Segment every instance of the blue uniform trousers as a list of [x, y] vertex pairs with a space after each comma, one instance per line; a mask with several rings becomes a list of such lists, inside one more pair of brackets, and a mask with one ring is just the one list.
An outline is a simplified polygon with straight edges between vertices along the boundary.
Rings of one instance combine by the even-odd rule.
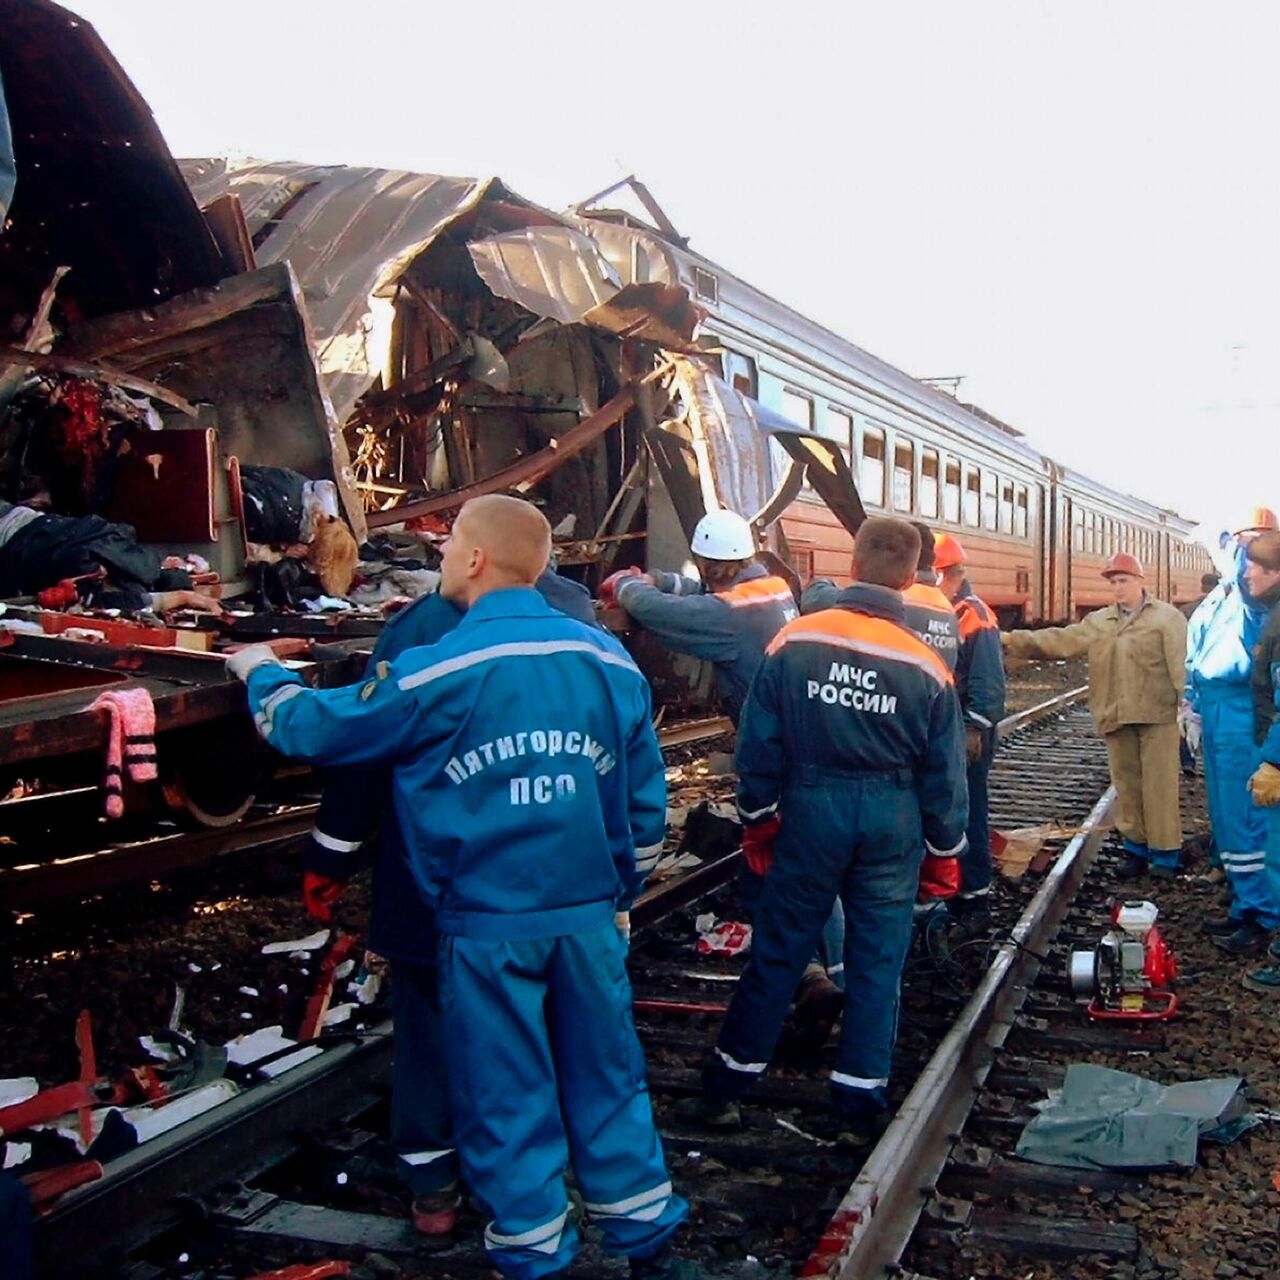
[[435, 964], [419, 964], [396, 960], [392, 967], [391, 997], [395, 1032], [390, 1141], [401, 1163], [406, 1182], [416, 1197], [439, 1192], [458, 1180], [458, 1158], [452, 1142], [448, 1082], [438, 995], [438, 974]]
[[989, 892], [992, 879], [992, 868], [990, 843], [988, 781], [993, 759], [991, 752], [985, 750], [981, 758], [967, 767], [967, 781], [969, 801], [969, 820], [967, 830], [968, 849], [960, 856], [961, 868], [961, 897], [980, 896]]
[[1215, 843], [1235, 896], [1231, 908], [1232, 917], [1252, 916], [1268, 930], [1280, 926], [1280, 902], [1269, 885], [1264, 866], [1267, 841], [1267, 812], [1252, 803], [1247, 781], [1260, 762], [1260, 752], [1253, 739], [1253, 715], [1251, 695], [1247, 686], [1231, 686], [1223, 693], [1200, 691], [1198, 704], [1203, 723], [1203, 755], [1207, 800]]
[[836, 1064], [831, 1080], [838, 1100], [844, 1090], [862, 1094], [887, 1083], [897, 1026], [901, 974], [912, 932], [913, 911], [924, 848], [919, 806], [911, 776], [895, 773], [842, 776], [819, 775], [786, 785], [781, 804], [783, 819], [776, 860], [766, 879], [757, 912], [751, 955], [733, 999], [705, 1077], [708, 1094], [721, 1097], [742, 1096], [765, 1069], [771, 1057], [795, 987], [837, 898], [843, 905], [846, 928], [844, 946], [846, 998]]
[[4, 1275], [12, 1280], [32, 1280], [34, 1273], [32, 1230], [32, 1205], [26, 1188], [9, 1174], [0, 1174], [0, 1242], [5, 1260]]
[[564, 1168], [571, 1163], [588, 1212], [602, 1230], [607, 1253], [645, 1257], [657, 1252], [688, 1213], [687, 1203], [672, 1191], [645, 1081], [644, 1059], [633, 1025], [631, 990], [625, 967], [626, 946], [611, 921], [577, 934], [517, 941], [497, 941], [466, 936], [444, 937], [441, 949], [442, 1013], [455, 1112], [455, 1134], [467, 1183], [493, 1214], [484, 1236], [490, 1258], [505, 1277], [528, 1280], [568, 1267], [578, 1250], [578, 1234], [569, 1220]]

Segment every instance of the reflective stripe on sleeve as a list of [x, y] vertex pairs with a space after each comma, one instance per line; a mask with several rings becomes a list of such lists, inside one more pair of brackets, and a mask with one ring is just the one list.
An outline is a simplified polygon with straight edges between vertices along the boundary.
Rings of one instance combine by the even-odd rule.
[[313, 841], [321, 847], [334, 852], [343, 853], [350, 853], [358, 850], [363, 846], [364, 840], [342, 840], [323, 831], [317, 827], [313, 827], [310, 834]]

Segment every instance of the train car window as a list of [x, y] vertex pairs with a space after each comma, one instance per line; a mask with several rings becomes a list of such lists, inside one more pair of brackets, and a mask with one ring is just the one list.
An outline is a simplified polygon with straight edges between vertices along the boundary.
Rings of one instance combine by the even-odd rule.
[[927, 519], [936, 519], [939, 515], [939, 456], [937, 450], [923, 447], [921, 458], [921, 470], [919, 492], [920, 514]]
[[850, 413], [829, 405], [825, 409], [821, 431], [822, 435], [838, 444], [845, 456], [847, 462], [852, 466], [853, 440], [853, 419]]
[[943, 519], [951, 523], [959, 524], [961, 520], [961, 470], [959, 462], [953, 459], [948, 459], [945, 466], [943, 497]]
[[1014, 533], [1017, 537], [1025, 539], [1028, 535], [1029, 527], [1029, 492], [1026, 486], [1017, 486], [1014, 514]]
[[979, 474], [976, 468], [965, 466], [965, 482], [963, 520], [964, 524], [975, 528], [979, 526], [980, 520], [980, 489]]
[[893, 474], [893, 506], [896, 511], [911, 512], [914, 508], [914, 490], [915, 486], [914, 467], [914, 445], [908, 441], [899, 441], [895, 444]]
[[812, 400], [802, 394], [789, 389], [784, 389], [781, 394], [779, 406], [780, 412], [799, 427], [812, 431], [814, 423], [814, 408]]
[[694, 267], [694, 276], [695, 294], [698, 299], [714, 304], [718, 303], [718, 279], [714, 274], [699, 267]]
[[998, 526], [998, 477], [991, 471], [984, 469], [981, 474], [981, 496], [982, 524], [984, 528], [994, 531]]
[[1012, 534], [1014, 530], [1014, 487], [1012, 481], [1002, 481], [1000, 489], [999, 516], [999, 525], [1001, 533]]
[[754, 358], [726, 348], [722, 360], [725, 380], [740, 393], [754, 399], [759, 399], [757, 369]]
[[881, 507], [885, 506], [885, 436], [882, 430], [868, 426], [863, 428], [859, 480], [859, 486], [863, 500]]
[[1075, 552], [1084, 552], [1084, 512], [1079, 506], [1073, 506], [1072, 513], [1072, 547]]

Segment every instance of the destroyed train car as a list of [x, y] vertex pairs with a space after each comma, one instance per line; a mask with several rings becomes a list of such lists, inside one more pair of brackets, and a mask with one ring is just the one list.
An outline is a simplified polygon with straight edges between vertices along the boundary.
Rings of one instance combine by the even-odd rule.
[[[315, 315], [324, 313], [320, 358], [372, 529], [445, 515], [470, 493], [514, 487], [542, 503], [557, 526], [562, 564], [591, 583], [621, 564], [677, 567], [687, 559], [687, 534], [705, 507], [725, 504], [755, 519], [763, 544], [795, 578], [847, 577], [852, 533], [866, 509], [921, 519], [959, 535], [969, 549], [974, 583], [1008, 624], [1066, 619], [1095, 605], [1096, 560], [1124, 547], [1144, 556], [1158, 595], [1179, 601], [1193, 598], [1208, 558], [1186, 542], [1190, 521], [1059, 468], [1000, 420], [888, 365], [692, 252], [644, 187], [632, 178], [558, 216], [520, 199], [500, 184], [379, 170], [209, 160], [182, 165], [201, 204], [238, 196], [260, 261], [290, 261]], [[607, 207], [614, 197], [639, 198], [639, 214]]]
[[[13, 194], [0, 235], [0, 497], [26, 533], [35, 508], [66, 519], [130, 527], [127, 554], [183, 561], [227, 601], [249, 593], [239, 463], [290, 468], [332, 486], [354, 529], [363, 534], [363, 513], [315, 357], [316, 344], [295, 278], [284, 263], [252, 270], [227, 210], [200, 211], [139, 94], [90, 26], [45, 0], [0, 0], [0, 76], [12, 139]], [[41, 813], [71, 794], [90, 794], [99, 813], [110, 717], [91, 705], [103, 692], [147, 691], [155, 712], [160, 785], [126, 789], [131, 810], [173, 807], [210, 826], [230, 822], [246, 810], [262, 761], [239, 689], [213, 650], [237, 639], [294, 632], [336, 639], [343, 628], [323, 619], [268, 616], [246, 609], [245, 617], [212, 621], [183, 613], [129, 618], [81, 605], [81, 583], [59, 583], [44, 591], [0, 601], [0, 834], [42, 832]], [[63, 483], [33, 495], [22, 489], [35, 452], [57, 458]], [[0, 555], [17, 545], [14, 523], [7, 523]], [[341, 679], [340, 661], [316, 675]]]

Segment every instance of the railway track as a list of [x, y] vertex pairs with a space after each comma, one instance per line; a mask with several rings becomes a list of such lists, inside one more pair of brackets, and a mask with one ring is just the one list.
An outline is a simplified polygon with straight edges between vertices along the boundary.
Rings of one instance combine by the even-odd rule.
[[[840, 1132], [827, 1112], [824, 1079], [831, 1049], [814, 1051], [784, 1038], [777, 1068], [760, 1084], [741, 1133], [709, 1133], [679, 1116], [676, 1103], [696, 1090], [701, 1060], [710, 1044], [742, 961], [695, 955], [693, 915], [706, 911], [733, 915], [736, 854], [720, 855], [650, 889], [636, 905], [632, 972], [655, 1109], [676, 1178], [695, 1204], [689, 1245], [712, 1271], [734, 1270], [747, 1256], [778, 1269], [853, 1278], [881, 1274], [907, 1243], [964, 1114], [990, 1068], [996, 1027], [1008, 1029], [1029, 979], [1028, 958], [1045, 944], [1101, 841], [1107, 805], [1094, 802], [1106, 783], [1105, 751], [1090, 731], [1078, 690], [1009, 719], [993, 783], [993, 822], [1001, 828], [1090, 818], [1043, 882], [1002, 886], [995, 907], [1018, 943], [978, 950], [938, 957], [922, 945], [911, 958], [904, 989], [904, 1020], [895, 1075], [910, 1088], [895, 1095], [899, 1115], [870, 1152]], [[195, 1259], [235, 1276], [333, 1250], [393, 1257], [408, 1275], [487, 1269], [478, 1247], [478, 1219], [465, 1223], [459, 1246], [440, 1259], [423, 1259], [402, 1215], [380, 1130], [390, 1063], [389, 1025], [353, 1037], [326, 1037], [327, 1053], [269, 1082], [247, 1070], [241, 1096], [112, 1162], [102, 1179], [62, 1196], [39, 1226], [44, 1271], [53, 1277], [93, 1273], [154, 1277], [187, 1274]], [[607, 1274], [611, 1264], [587, 1251], [586, 1270]], [[96, 1241], [93, 1260], [85, 1259], [85, 1240]]]

